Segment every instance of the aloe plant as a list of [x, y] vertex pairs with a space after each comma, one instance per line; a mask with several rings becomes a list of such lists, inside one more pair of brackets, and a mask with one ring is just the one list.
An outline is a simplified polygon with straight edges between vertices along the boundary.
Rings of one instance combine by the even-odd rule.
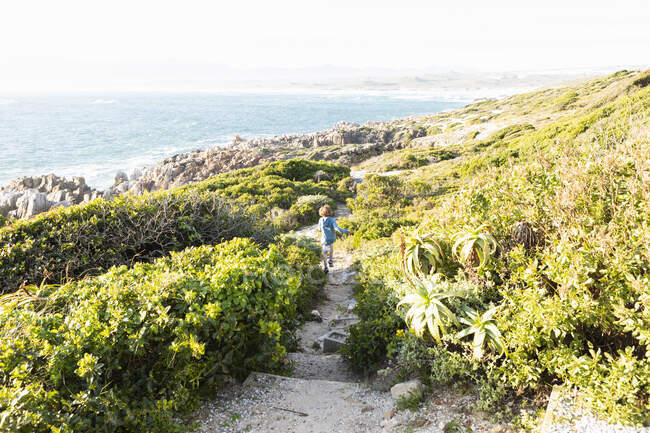
[[500, 332], [493, 317], [499, 307], [494, 307], [481, 314], [467, 305], [462, 307], [467, 317], [460, 317], [460, 322], [466, 324], [468, 327], [458, 333], [456, 337], [460, 339], [473, 334], [472, 350], [474, 359], [480, 360], [483, 356], [485, 343], [494, 350], [503, 353], [506, 351]]
[[437, 287], [442, 277], [438, 274], [434, 274], [431, 278], [426, 280], [416, 279], [415, 286], [415, 292], [407, 295], [397, 304], [398, 309], [403, 305], [411, 305], [405, 316], [406, 323], [409, 327], [418, 337], [422, 337], [426, 329], [439, 343], [442, 337], [447, 333], [447, 326], [457, 323], [456, 315], [443, 303], [444, 299], [459, 296], [459, 292], [447, 291], [442, 291]]
[[405, 241], [402, 256], [404, 272], [411, 276], [418, 277], [426, 275], [430, 275], [439, 272], [444, 262], [444, 253], [440, 242], [431, 235], [423, 235], [415, 234]]
[[476, 267], [479, 272], [485, 268], [493, 254], [495, 253], [498, 245], [496, 239], [486, 230], [488, 225], [484, 224], [474, 229], [470, 229], [466, 231], [456, 233], [452, 238], [455, 242], [452, 248], [453, 255], [466, 267]]

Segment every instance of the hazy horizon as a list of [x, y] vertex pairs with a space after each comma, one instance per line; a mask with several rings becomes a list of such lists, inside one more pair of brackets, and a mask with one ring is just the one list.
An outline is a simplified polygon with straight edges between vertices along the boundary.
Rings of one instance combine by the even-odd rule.
[[643, 0], [627, 1], [624, 6], [600, 0], [565, 2], [551, 0], [542, 5], [524, 5], [511, 0], [498, 0], [487, 7], [477, 1], [465, 0], [442, 6], [416, 0], [396, 4], [383, 0], [325, 1], [316, 5], [292, 0], [269, 3], [258, 1], [221, 4], [192, 0], [182, 3], [146, 0], [135, 2], [120, 0], [105, 4], [76, 0], [54, 3], [43, 0], [27, 0], [0, 5], [0, 92], [176, 90], [226, 89], [239, 83], [277, 83], [285, 87], [294, 82], [324, 82], [456, 72], [475, 73], [582, 71], [604, 72], [625, 67], [647, 68], [649, 59], [643, 57], [650, 42], [650, 3]]

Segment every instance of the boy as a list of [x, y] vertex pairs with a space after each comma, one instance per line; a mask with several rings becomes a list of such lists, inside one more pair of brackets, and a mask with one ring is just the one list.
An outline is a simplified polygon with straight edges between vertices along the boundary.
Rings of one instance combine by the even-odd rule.
[[[336, 239], [336, 231], [346, 235], [349, 231], [338, 226], [335, 218], [333, 217], [334, 213], [329, 205], [324, 205], [319, 210], [319, 214], [321, 217], [318, 224], [318, 227], [321, 233], [321, 240], [323, 255], [323, 260], [324, 272], [328, 273], [329, 270], [328, 265], [333, 267], [333, 245]], [[329, 252], [329, 260], [326, 259]]]

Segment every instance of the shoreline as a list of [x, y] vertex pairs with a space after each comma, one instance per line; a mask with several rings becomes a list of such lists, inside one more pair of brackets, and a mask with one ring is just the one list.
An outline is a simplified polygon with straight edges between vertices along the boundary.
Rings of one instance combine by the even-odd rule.
[[[455, 117], [447, 115], [479, 101], [498, 99], [493, 96], [486, 96], [487, 87], [477, 93], [476, 89], [465, 88], [445, 89], [457, 95], [464, 90], [473, 96], [457, 100], [467, 103], [460, 107], [442, 109], [432, 113], [412, 115], [388, 121], [369, 121], [362, 125], [350, 122], [338, 122], [333, 128], [312, 132], [275, 135], [262, 135], [242, 138], [236, 133], [231, 143], [213, 144], [206, 148], [177, 153], [148, 165], [139, 166], [128, 173], [123, 169], [117, 169], [112, 185], [102, 189], [87, 185], [84, 176], [61, 177], [54, 174], [17, 177], [0, 187], [0, 216], [18, 219], [25, 219], [59, 206], [67, 207], [89, 202], [98, 198], [110, 200], [122, 194], [138, 195], [199, 182], [217, 174], [278, 160], [297, 158], [335, 162], [350, 165], [361, 162], [384, 152], [404, 148], [411, 142], [419, 140], [418, 146], [448, 145], [450, 140], [443, 139], [438, 142], [427, 138], [426, 127], [413, 128], [408, 123], [415, 119], [448, 117], [442, 126], [450, 125]], [[426, 99], [435, 96], [426, 90], [394, 89], [352, 91], [345, 89], [339, 95], [364, 95]], [[528, 89], [495, 86], [488, 89], [501, 98], [535, 88], [532, 84]], [[492, 125], [488, 122], [482, 125], [481, 135], [489, 131]], [[305, 94], [316, 95], [320, 93], [318, 89], [309, 89]], [[435, 92], [436, 101], [442, 102], [439, 88]], [[295, 89], [286, 89], [282, 94], [295, 93]], [[321, 94], [338, 95], [330, 89]], [[558, 81], [553, 87], [567, 85], [562, 81]], [[249, 92], [260, 94], [260, 88]]]
[[[254, 95], [230, 96], [208, 95], [163, 95], [145, 94], [118, 97], [114, 95], [66, 95], [51, 97], [17, 99], [15, 105], [0, 106], [0, 117], [6, 118], [6, 128], [0, 128], [0, 142], [8, 145], [0, 160], [0, 187], [22, 176], [38, 176], [50, 173], [65, 177], [84, 176], [89, 186], [101, 190], [111, 187], [115, 171], [148, 167], [176, 154], [212, 147], [225, 147], [236, 133], [250, 138], [267, 138], [288, 133], [306, 134], [329, 129], [340, 120], [362, 123], [369, 121], [394, 121], [413, 114], [423, 115], [461, 106], [465, 104], [435, 99], [410, 100], [368, 96], [288, 96]], [[114, 102], [99, 104], [98, 100]]]
[[0, 215], [14, 219], [25, 219], [57, 207], [66, 207], [89, 202], [98, 198], [110, 200], [123, 194], [139, 195], [144, 193], [168, 189], [202, 181], [214, 175], [278, 160], [301, 158], [334, 162], [350, 165], [380, 152], [397, 149], [405, 145], [411, 139], [424, 137], [427, 133], [422, 130], [412, 131], [407, 124], [409, 120], [419, 116], [411, 116], [389, 122], [370, 121], [362, 125], [349, 122], [339, 122], [333, 128], [304, 134], [286, 134], [260, 138], [243, 138], [236, 134], [230, 144], [176, 154], [147, 167], [137, 168], [128, 174], [121, 169], [116, 172], [113, 185], [103, 190], [89, 187], [82, 176], [64, 178], [54, 174], [18, 177], [0, 188]]

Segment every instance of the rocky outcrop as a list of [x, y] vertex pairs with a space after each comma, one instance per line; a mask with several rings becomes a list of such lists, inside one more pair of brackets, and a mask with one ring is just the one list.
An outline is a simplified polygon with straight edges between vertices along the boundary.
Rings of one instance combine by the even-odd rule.
[[314, 160], [322, 160], [351, 165], [386, 151], [402, 148], [413, 140], [426, 135], [424, 128], [414, 128], [403, 122], [393, 123], [369, 122], [362, 126], [354, 123], [340, 122], [333, 129], [309, 134], [288, 134], [265, 138], [245, 139], [236, 134], [230, 146], [223, 148], [199, 150], [170, 157], [153, 166], [135, 170], [129, 175], [123, 171], [117, 171], [112, 186], [103, 191], [92, 189], [86, 184], [83, 177], [75, 177], [70, 180], [53, 175], [17, 178], [0, 190], [0, 215], [12, 218], [29, 218], [41, 212], [60, 206], [69, 206], [91, 201], [99, 197], [110, 200], [122, 194], [140, 194], [184, 185], [201, 181], [217, 174], [273, 161], [299, 157]]
[[70, 180], [53, 174], [31, 177], [21, 177], [13, 180], [5, 187], [0, 190], [0, 215], [11, 218], [28, 218], [58, 206], [66, 207], [92, 200], [98, 197], [99, 193], [86, 185], [84, 177], [75, 177]]

